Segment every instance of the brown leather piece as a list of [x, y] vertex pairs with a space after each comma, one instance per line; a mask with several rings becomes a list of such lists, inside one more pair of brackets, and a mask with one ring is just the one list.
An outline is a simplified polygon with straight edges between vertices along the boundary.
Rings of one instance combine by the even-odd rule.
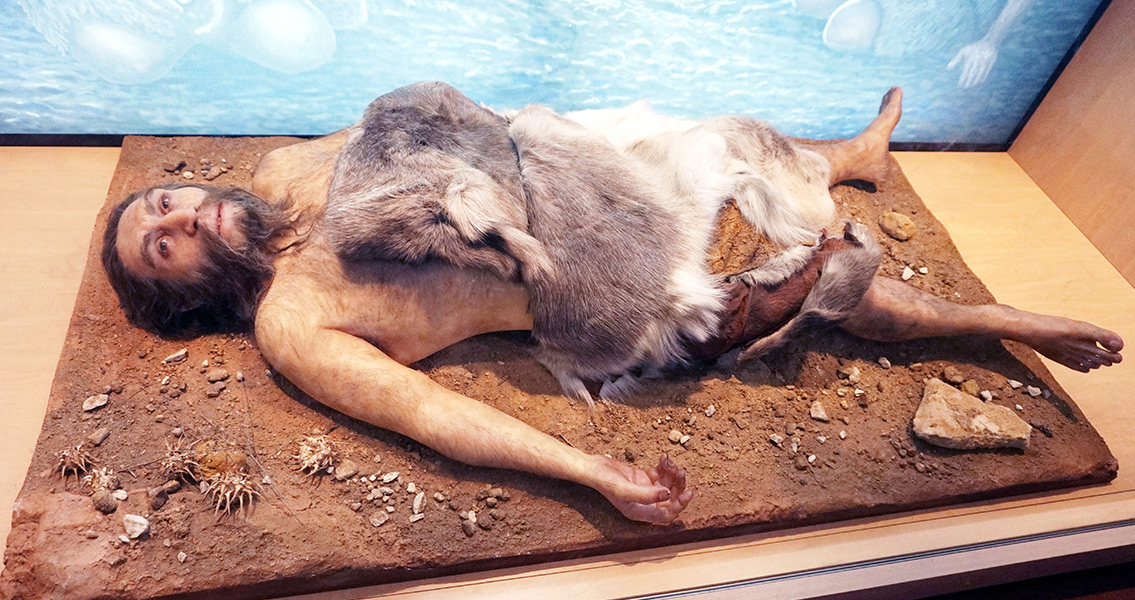
[[818, 279], [827, 260], [836, 253], [853, 247], [852, 243], [841, 238], [825, 238], [807, 264], [793, 276], [776, 286], [751, 286], [736, 279], [727, 280], [724, 284], [727, 292], [726, 305], [722, 313], [718, 334], [702, 343], [692, 343], [687, 346], [689, 358], [698, 361], [712, 361], [732, 348], [759, 338], [776, 330], [799, 312], [806, 297]]

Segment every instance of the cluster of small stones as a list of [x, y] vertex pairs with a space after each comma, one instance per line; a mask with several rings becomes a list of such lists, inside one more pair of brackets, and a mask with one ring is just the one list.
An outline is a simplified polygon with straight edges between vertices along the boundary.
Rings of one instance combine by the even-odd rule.
[[212, 160], [208, 158], [199, 158], [198, 163], [199, 167], [196, 173], [191, 169], [189, 164], [185, 160], [171, 161], [164, 162], [162, 165], [163, 170], [172, 175], [180, 175], [183, 179], [192, 180], [196, 178], [198, 174], [207, 181], [211, 181], [231, 170], [225, 158], [220, 159], [220, 164], [213, 164]]

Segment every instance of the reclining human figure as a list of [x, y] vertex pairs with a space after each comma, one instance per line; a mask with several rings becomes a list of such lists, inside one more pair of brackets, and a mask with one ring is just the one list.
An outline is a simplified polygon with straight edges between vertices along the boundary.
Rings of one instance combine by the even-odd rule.
[[[103, 264], [132, 322], [162, 334], [199, 327], [251, 328], [266, 361], [315, 399], [352, 417], [404, 434], [456, 460], [570, 480], [595, 488], [632, 520], [671, 522], [692, 499], [683, 471], [665, 455], [648, 471], [575, 449], [491, 407], [444, 388], [408, 365], [469, 337], [493, 331], [531, 330], [540, 345], [538, 355], [571, 394], [590, 400], [585, 380], [604, 381], [600, 396], [627, 392], [630, 367], [669, 366], [691, 360], [709, 360], [741, 344], [750, 356], [786, 342], [809, 324], [834, 325], [869, 340], [892, 341], [947, 335], [979, 335], [1020, 341], [1070, 368], [1084, 371], [1121, 361], [1122, 338], [1091, 324], [994, 305], [959, 306], [874, 274], [879, 252], [864, 227], [847, 223], [838, 237], [820, 236], [835, 214], [828, 186], [850, 179], [881, 181], [889, 170], [888, 142], [901, 113], [901, 89], [887, 92], [877, 118], [852, 140], [801, 147], [759, 122], [737, 117], [692, 121], [661, 117], [644, 106], [558, 115], [537, 106], [504, 117], [482, 108], [444, 84], [417, 84], [378, 98], [359, 124], [326, 137], [282, 148], [264, 156], [254, 175], [252, 191], [188, 186], [156, 187], [133, 194], [112, 211], [105, 237]], [[755, 228], [787, 249], [768, 263], [731, 277], [711, 276], [704, 266], [718, 208], [732, 199]]]

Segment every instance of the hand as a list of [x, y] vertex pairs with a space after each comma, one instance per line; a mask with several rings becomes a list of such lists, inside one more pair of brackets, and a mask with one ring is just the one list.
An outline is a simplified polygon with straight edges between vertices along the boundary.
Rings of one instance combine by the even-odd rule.
[[959, 80], [959, 87], [966, 89], [981, 84], [987, 79], [998, 56], [997, 46], [990, 41], [980, 40], [963, 47], [946, 67], [951, 70], [961, 62], [961, 70]]
[[623, 515], [632, 520], [663, 524], [673, 521], [688, 504], [693, 496], [693, 491], [686, 488], [686, 471], [680, 468], [664, 453], [660, 458], [658, 465], [647, 472], [604, 456], [595, 456], [598, 482], [594, 487], [608, 499]]

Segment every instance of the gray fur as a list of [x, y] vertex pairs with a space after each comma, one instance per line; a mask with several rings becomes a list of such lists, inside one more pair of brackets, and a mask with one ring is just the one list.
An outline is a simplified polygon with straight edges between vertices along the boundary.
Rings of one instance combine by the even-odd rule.
[[779, 285], [800, 271], [812, 258], [816, 250], [816, 246], [795, 246], [779, 253], [758, 267], [726, 278], [729, 280], [733, 279], [740, 280], [751, 286], [765, 286], [769, 287]]
[[759, 357], [782, 346], [795, 336], [809, 329], [825, 327], [839, 323], [851, 315], [866, 293], [874, 278], [882, 258], [882, 249], [863, 225], [845, 220], [844, 239], [853, 242], [857, 247], [835, 253], [825, 263], [819, 278], [805, 299], [800, 311], [784, 325], [772, 333], [751, 343], [737, 359], [746, 360]]
[[[672, 282], [685, 257], [678, 254], [683, 236], [678, 218], [655, 200], [663, 192], [639, 176], [631, 163], [600, 136], [541, 107], [529, 107], [514, 115], [510, 129], [520, 160], [522, 180], [527, 197], [530, 233], [542, 242], [556, 270], [555, 278], [531, 283], [533, 332], [539, 342], [538, 357], [570, 394], [591, 401], [580, 379], [600, 379], [643, 363], [665, 364], [681, 358], [683, 338], [706, 336], [706, 323], [715, 324], [719, 302], [702, 303], [701, 310], [679, 308], [701, 302], [684, 297], [684, 290]], [[716, 300], [718, 296], [707, 278], [707, 290], [693, 289], [692, 297], [704, 292]]]
[[477, 105], [445, 83], [422, 83], [401, 88], [376, 99], [368, 108], [362, 120], [351, 128], [348, 140], [339, 154], [330, 188], [328, 204], [321, 224], [335, 252], [347, 260], [398, 260], [417, 264], [437, 257], [459, 266], [485, 268], [505, 278], [513, 278], [522, 264], [529, 269], [528, 276], [544, 276], [551, 268], [541, 244], [529, 235], [516, 159], [504, 119]]

